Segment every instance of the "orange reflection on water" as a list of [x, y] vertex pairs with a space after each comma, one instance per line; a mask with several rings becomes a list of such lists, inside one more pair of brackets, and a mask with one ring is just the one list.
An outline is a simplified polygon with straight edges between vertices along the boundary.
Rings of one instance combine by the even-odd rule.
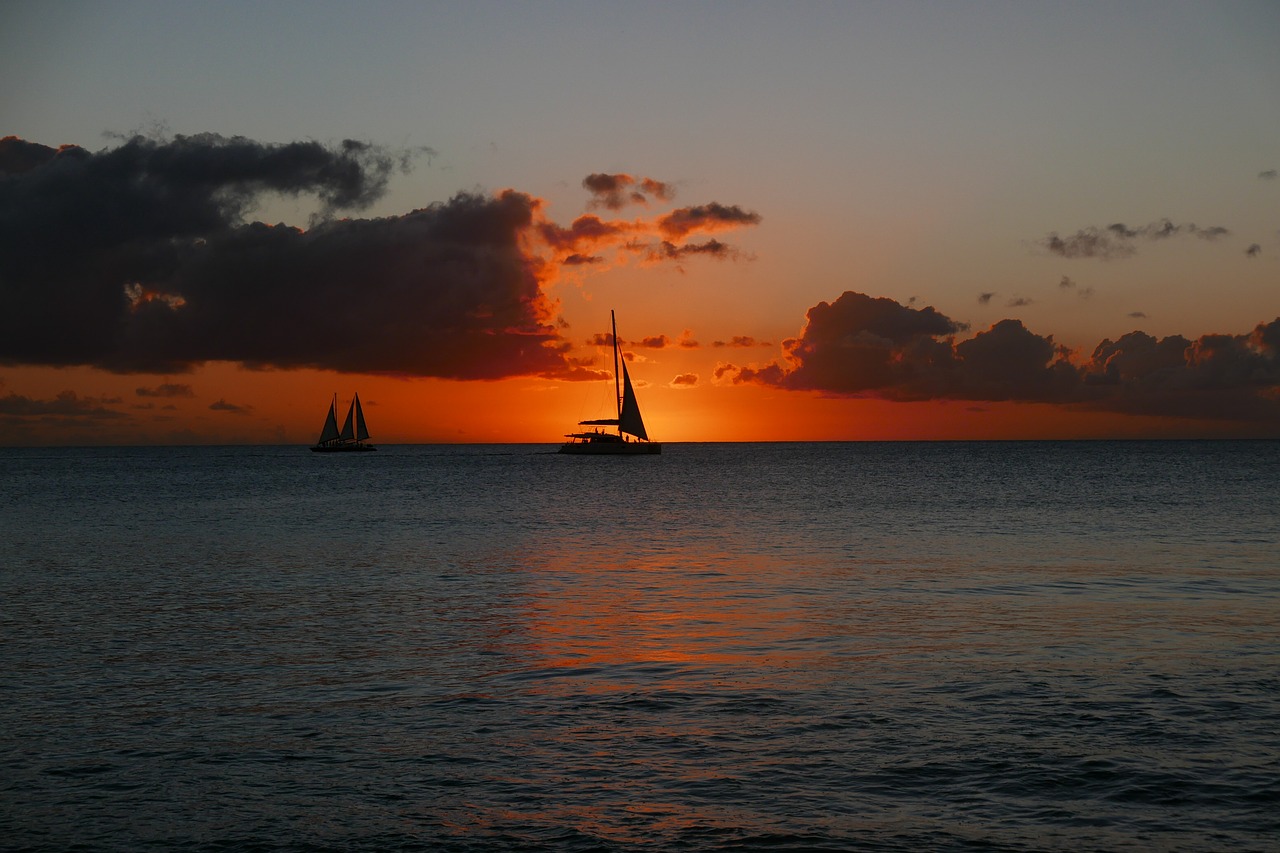
[[754, 682], [767, 681], [769, 670], [796, 665], [799, 657], [810, 655], [804, 639], [814, 626], [806, 622], [796, 597], [778, 577], [786, 568], [760, 560], [670, 550], [666, 545], [662, 551], [647, 554], [622, 550], [557, 553], [527, 563], [532, 574], [520, 610], [524, 640], [521, 663], [536, 677], [575, 679], [579, 688], [592, 692], [632, 689], [639, 684], [664, 683], [671, 686], [714, 677]]

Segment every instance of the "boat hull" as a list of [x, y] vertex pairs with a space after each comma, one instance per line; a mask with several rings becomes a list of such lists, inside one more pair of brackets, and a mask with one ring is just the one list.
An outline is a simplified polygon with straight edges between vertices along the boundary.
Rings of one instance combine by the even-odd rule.
[[581, 442], [568, 442], [562, 445], [558, 452], [562, 454], [581, 455], [647, 455], [660, 454], [662, 446], [659, 442], [585, 441]]
[[372, 445], [358, 444], [351, 444], [318, 445], [310, 448], [312, 452], [364, 452], [375, 451], [378, 449]]

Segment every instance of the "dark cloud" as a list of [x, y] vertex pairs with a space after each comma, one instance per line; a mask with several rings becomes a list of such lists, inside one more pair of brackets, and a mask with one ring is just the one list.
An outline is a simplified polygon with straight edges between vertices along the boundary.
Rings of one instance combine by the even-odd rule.
[[983, 292], [978, 297], [978, 304], [985, 305], [989, 304], [995, 295], [995, 292]]
[[103, 398], [79, 397], [75, 392], [67, 390], [60, 393], [53, 400], [39, 400], [12, 393], [0, 399], [0, 416], [23, 418], [39, 417], [44, 418], [106, 420], [123, 418], [128, 416], [105, 407], [110, 404], [119, 403], [119, 400]]
[[1095, 407], [1126, 412], [1192, 418], [1258, 421], [1280, 426], [1280, 335], [1280, 319], [1259, 325], [1248, 335], [1207, 334], [1193, 341], [1177, 335], [1159, 339], [1136, 330], [1115, 341], [1105, 340], [1097, 346], [1085, 367], [1088, 384], [1112, 388], [1117, 392], [1092, 402]]
[[[917, 310], [886, 299], [848, 291], [832, 304], [823, 302], [808, 310], [806, 329], [800, 338], [783, 341], [783, 348], [792, 366], [788, 371], [776, 364], [758, 370], [746, 367], [737, 381], [759, 381], [799, 390], [809, 389], [851, 394], [914, 388], [920, 370], [941, 357], [951, 358], [949, 344], [940, 343], [936, 338], [953, 335], [965, 328], [930, 307]], [[921, 391], [906, 392], [906, 396], [928, 395]]]
[[1091, 258], [1114, 259], [1132, 256], [1137, 250], [1136, 242], [1140, 240], [1156, 241], [1178, 236], [1191, 235], [1208, 240], [1215, 240], [1231, 233], [1224, 226], [1201, 227], [1191, 223], [1178, 225], [1167, 219], [1162, 219], [1144, 226], [1132, 228], [1118, 222], [1101, 228], [1090, 226], [1064, 238], [1053, 232], [1041, 240], [1038, 244], [1053, 254], [1068, 258]]
[[658, 222], [658, 229], [670, 239], [682, 238], [693, 232], [705, 232], [756, 224], [762, 220], [761, 216], [754, 212], [746, 211], [736, 205], [725, 205], [714, 202], [708, 204], [678, 209], [660, 218]]
[[646, 337], [638, 342], [633, 342], [634, 346], [645, 348], [661, 349], [666, 347], [672, 343], [666, 335], [659, 335]]
[[713, 372], [713, 380], [720, 381], [726, 378], [733, 379], [737, 377], [741, 372], [742, 368], [732, 364], [721, 362], [717, 362]]
[[1132, 311], [1127, 316], [1131, 318], [1138, 319], [1143, 319], [1147, 317], [1146, 312], [1138, 311]]
[[1276, 169], [1269, 169], [1260, 172], [1258, 176], [1260, 179], [1267, 180], [1273, 180], [1277, 178], [1278, 174], [1280, 174]]
[[636, 178], [627, 174], [594, 173], [585, 177], [581, 185], [594, 195], [589, 205], [594, 208], [602, 207], [611, 210], [618, 210], [630, 204], [648, 204], [650, 196], [664, 202], [674, 197], [674, 189], [669, 184], [649, 178]]
[[209, 410], [234, 414], [248, 414], [252, 412], [252, 406], [245, 405], [241, 405], [230, 403], [221, 398], [208, 406]]
[[965, 328], [931, 308], [913, 309], [889, 300], [846, 291], [834, 304], [821, 303], [808, 311], [808, 321], [800, 337], [783, 342], [785, 360], [760, 367], [717, 366], [715, 377], [734, 376], [734, 382], [751, 382], [784, 388], [900, 400], [943, 399], [979, 401], [1055, 402], [1090, 409], [1204, 419], [1247, 420], [1275, 427], [1280, 435], [1280, 319], [1259, 326], [1249, 335], [1205, 335], [1193, 341], [1176, 335], [1159, 340], [1140, 331], [1100, 343], [1089, 358], [1078, 362], [1050, 336], [1036, 335], [1017, 320], [1005, 319], [966, 340], [956, 341], [956, 334]]
[[599, 264], [603, 262], [603, 258], [599, 256], [592, 256], [579, 254], [575, 253], [568, 256], [561, 261], [562, 264], [568, 266], [578, 266]]
[[770, 344], [763, 342], [758, 342], [751, 336], [734, 336], [728, 341], [714, 341], [712, 346], [719, 348], [725, 347], [742, 348], [746, 348], [758, 346], [766, 346]]
[[1025, 307], [1033, 304], [1033, 300], [1023, 297], [1016, 297], [1010, 299], [1007, 303], [1007, 307], [1015, 308], [1020, 307]]
[[690, 388], [696, 386], [699, 381], [699, 375], [695, 373], [686, 373], [675, 376], [671, 381], [670, 386], [674, 388]]
[[1246, 256], [1252, 258], [1256, 257], [1261, 253], [1262, 249], [1261, 245], [1257, 243], [1252, 243], [1245, 251]]
[[403, 158], [366, 143], [270, 145], [203, 134], [166, 140], [136, 138], [96, 154], [75, 148], [52, 149], [9, 139], [0, 149], [0, 260], [0, 362], [51, 365], [89, 365], [121, 372], [183, 372], [210, 360], [238, 361], [257, 368], [315, 367], [341, 371], [483, 379], [515, 375], [568, 376], [564, 342], [548, 322], [553, 312], [541, 288], [546, 264], [523, 246], [539, 212], [537, 200], [512, 190], [493, 196], [466, 193], [405, 215], [374, 219], [327, 219], [307, 229], [242, 221], [246, 213], [267, 193], [312, 194], [327, 212], [360, 208], [376, 199]]
[[691, 243], [678, 246], [668, 241], [663, 241], [651, 251], [649, 257], [653, 259], [669, 259], [676, 260], [695, 255], [709, 256], [718, 259], [724, 259], [736, 255], [735, 249], [713, 238], [703, 243]]
[[65, 146], [57, 149], [11, 136], [0, 138], [0, 175], [17, 175], [44, 165], [60, 155], [70, 157], [83, 156], [86, 152], [78, 146]]
[[185, 397], [189, 398], [195, 396], [191, 385], [184, 384], [165, 383], [153, 388], [140, 387], [135, 390], [138, 397], [157, 397], [164, 398]]

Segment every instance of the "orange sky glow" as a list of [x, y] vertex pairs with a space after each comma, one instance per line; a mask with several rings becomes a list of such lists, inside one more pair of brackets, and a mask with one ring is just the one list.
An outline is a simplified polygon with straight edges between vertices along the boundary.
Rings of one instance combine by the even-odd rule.
[[[972, 11], [849, 5], [798, 17], [771, 7], [733, 10], [744, 31], [764, 32], [792, 62], [754, 63], [705, 8], [677, 35], [640, 14], [631, 25], [673, 45], [669, 64], [596, 62], [573, 50], [576, 21], [552, 25], [556, 10], [508, 9], [521, 26], [406, 7], [382, 34], [406, 49], [367, 57], [371, 69], [340, 82], [389, 91], [351, 105], [261, 91], [279, 63], [237, 72], [211, 44], [307, 44], [290, 15], [248, 30], [177, 7], [153, 34], [88, 6], [76, 22], [30, 5], [11, 21], [46, 39], [12, 37], [0, 61], [32, 84], [12, 97], [0, 158], [0, 445], [313, 444], [332, 398], [362, 397], [373, 443], [557, 443], [581, 420], [613, 416], [611, 310], [650, 436], [662, 442], [1167, 438], [1280, 438], [1280, 166], [1274, 161], [1280, 64], [1266, 28], [1211, 8], [1182, 8], [1181, 32], [1193, 34], [1205, 66], [1188, 67], [1180, 41], [1153, 35], [1144, 14], [1110, 7], [1087, 19], [1058, 7], [1000, 8], [995, 30]], [[120, 43], [151, 39], [177, 57], [164, 74], [118, 61]], [[561, 49], [507, 54], [462, 48], [532, 31]], [[590, 78], [606, 96], [553, 97], [539, 81]], [[301, 81], [332, 73], [308, 50], [293, 57]], [[449, 57], [447, 76], [423, 58], [419, 38]], [[74, 73], [49, 57], [74, 57], [90, 65]], [[1142, 93], [1115, 88], [1143, 71]], [[200, 109], [212, 102], [238, 104], [230, 115]], [[140, 101], [162, 118], [127, 113]], [[80, 81], [101, 80], [90, 99]]]

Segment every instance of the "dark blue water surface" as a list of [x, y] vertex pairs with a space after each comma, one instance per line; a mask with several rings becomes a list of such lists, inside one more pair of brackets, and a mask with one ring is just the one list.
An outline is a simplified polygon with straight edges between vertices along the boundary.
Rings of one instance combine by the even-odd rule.
[[1280, 841], [1280, 443], [1257, 442], [669, 445], [659, 458], [558, 457], [549, 446], [389, 446], [375, 454], [321, 455], [294, 448], [0, 449], [0, 846], [7, 850], [845, 850], [849, 849], [1266, 850]]

